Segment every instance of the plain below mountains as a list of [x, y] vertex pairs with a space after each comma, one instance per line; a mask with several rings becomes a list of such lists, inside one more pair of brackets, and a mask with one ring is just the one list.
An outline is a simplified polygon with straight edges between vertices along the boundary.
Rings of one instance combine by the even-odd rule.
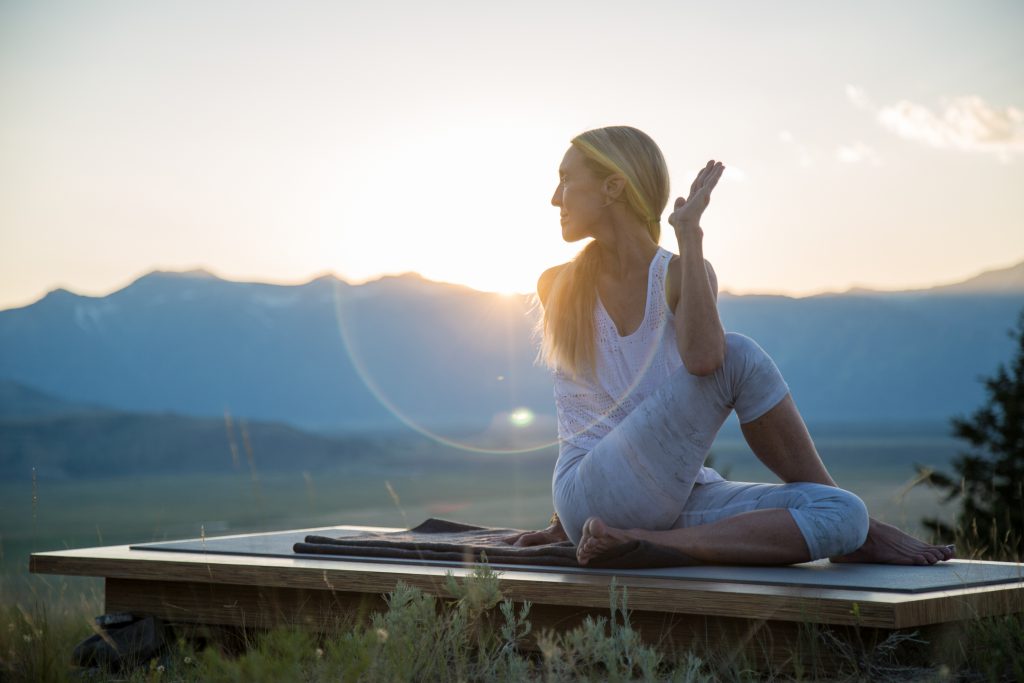
[[[193, 417], [170, 413], [150, 414], [121, 411], [71, 402], [7, 380], [0, 380], [0, 481], [39, 479], [68, 479], [85, 480], [148, 475], [237, 473], [255, 478], [266, 473], [282, 472], [315, 474], [344, 467], [347, 474], [365, 474], [430, 462], [433, 469], [455, 468], [463, 472], [486, 463], [488, 458], [471, 455], [407, 430], [330, 435], [307, 432], [283, 423], [220, 417]], [[550, 467], [551, 450], [525, 459]]]
[[[0, 312], [0, 376], [72, 402], [123, 411], [207, 417], [222, 430], [224, 412], [252, 420], [324, 431], [390, 428], [404, 423], [431, 430], [481, 430], [530, 425], [553, 432], [550, 373], [535, 364], [534, 315], [529, 297], [491, 294], [404, 274], [356, 286], [327, 275], [297, 287], [227, 281], [201, 271], [178, 273], [154, 272], [105, 297], [88, 297], [57, 289], [32, 305]], [[1024, 263], [949, 286], [910, 292], [857, 291], [803, 298], [721, 295], [719, 310], [726, 328], [753, 337], [775, 358], [809, 422], [941, 421], [976, 408], [985, 396], [979, 380], [1008, 359], [1012, 348], [1008, 334], [1024, 304]]]

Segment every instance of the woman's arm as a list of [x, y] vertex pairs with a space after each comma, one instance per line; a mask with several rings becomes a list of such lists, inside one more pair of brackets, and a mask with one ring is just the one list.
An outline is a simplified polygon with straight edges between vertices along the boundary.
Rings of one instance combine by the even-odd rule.
[[702, 246], [703, 234], [700, 219], [710, 200], [710, 194], [725, 168], [721, 163], [710, 161], [693, 182], [689, 199], [678, 198], [669, 220], [675, 231], [679, 245], [678, 271], [679, 295], [674, 307], [676, 336], [680, 356], [689, 373], [700, 376], [712, 374], [725, 361], [725, 334], [717, 311], [717, 279], [711, 266], [704, 258]]

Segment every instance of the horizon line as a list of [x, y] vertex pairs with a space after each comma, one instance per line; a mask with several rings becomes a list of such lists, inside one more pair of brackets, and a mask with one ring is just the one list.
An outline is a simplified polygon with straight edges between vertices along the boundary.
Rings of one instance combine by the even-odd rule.
[[[101, 299], [127, 288], [136, 282], [148, 276], [159, 274], [182, 276], [195, 275], [199, 277], [207, 276], [223, 281], [241, 284], [261, 284], [286, 287], [306, 286], [316, 280], [329, 277], [351, 286], [360, 286], [394, 278], [413, 277], [437, 284], [461, 287], [481, 293], [503, 296], [532, 296], [535, 292], [504, 292], [477, 288], [465, 283], [431, 279], [416, 271], [386, 272], [362, 279], [347, 279], [334, 271], [321, 271], [300, 280], [274, 279], [256, 279], [252, 277], [230, 277], [219, 274], [208, 266], [187, 267], [177, 270], [156, 266], [128, 279], [126, 283], [99, 294], [82, 293], [64, 284], [58, 284], [27, 302], [5, 306], [0, 311], [14, 310], [34, 305], [53, 293], [62, 290], [84, 298]], [[825, 288], [798, 292], [783, 290], [747, 290], [724, 287], [720, 290], [720, 295], [740, 297], [745, 296], [769, 296], [801, 299], [832, 295], [842, 295], [857, 292], [876, 294], [893, 294], [917, 292], [963, 283], [988, 273], [1013, 269], [1024, 265], [1024, 260], [1018, 260], [1006, 266], [987, 268], [966, 277], [954, 280], [943, 280], [927, 285], [919, 285], [898, 289], [878, 289], [864, 284], [852, 284], [844, 290], [829, 289]]]

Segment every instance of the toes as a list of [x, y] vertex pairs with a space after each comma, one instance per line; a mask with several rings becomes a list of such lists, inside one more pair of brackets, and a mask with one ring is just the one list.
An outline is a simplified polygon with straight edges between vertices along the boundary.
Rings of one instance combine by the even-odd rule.
[[576, 553], [578, 564], [584, 565], [588, 563], [589, 559], [589, 550], [587, 546], [581, 544], [577, 549], [577, 553]]
[[936, 547], [928, 547], [921, 552], [920, 556], [925, 560], [925, 564], [933, 565], [944, 559], [941, 551], [942, 550]]
[[941, 553], [938, 548], [931, 546], [924, 546], [919, 548], [915, 548], [911, 553], [913, 559], [913, 563], [917, 565], [932, 565], [942, 559]]

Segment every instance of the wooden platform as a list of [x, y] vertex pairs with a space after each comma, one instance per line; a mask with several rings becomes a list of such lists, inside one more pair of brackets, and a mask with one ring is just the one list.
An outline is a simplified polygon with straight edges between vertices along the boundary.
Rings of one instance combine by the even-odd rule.
[[[714, 568], [706, 568], [705, 578], [663, 578], [636, 571], [600, 572], [499, 568], [502, 595], [516, 602], [530, 601], [533, 629], [573, 627], [587, 615], [608, 615], [610, 582], [627, 589], [632, 621], [648, 642], [658, 643], [667, 653], [697, 647], [722, 648], [757, 661], [783, 662], [798, 649], [814, 645], [802, 642], [813, 629], [828, 628], [838, 633], [856, 630], [860, 639], [882, 638], [894, 631], [917, 631], [936, 646], [956, 635], [957, 624], [978, 617], [1024, 612], [1024, 578], [1020, 564], [954, 561], [957, 571], [1003, 577], [980, 585], [914, 592], [784, 584], [777, 579], [759, 583], [755, 574], [750, 580], [714, 580]], [[155, 615], [174, 623], [266, 628], [284, 624], [327, 630], [337, 626], [342, 615], [361, 614], [384, 608], [383, 596], [400, 581], [441, 597], [446, 595], [443, 585], [446, 572], [465, 578], [473, 567], [305, 557], [268, 554], [257, 556], [110, 546], [32, 554], [29, 570], [38, 573], [104, 577], [106, 610]], [[390, 529], [348, 526], [295, 531], [290, 534]], [[273, 533], [223, 537], [263, 543]], [[860, 565], [855, 571], [871, 567], [891, 572], [900, 568]], [[838, 565], [830, 573], [845, 571]]]

